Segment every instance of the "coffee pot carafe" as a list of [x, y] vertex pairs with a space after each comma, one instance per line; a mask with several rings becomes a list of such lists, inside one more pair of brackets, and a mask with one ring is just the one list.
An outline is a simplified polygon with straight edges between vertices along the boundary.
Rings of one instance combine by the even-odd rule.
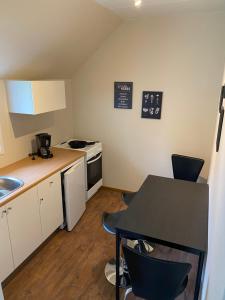
[[37, 146], [37, 150], [38, 156], [39, 156], [45, 159], [54, 157], [50, 150], [51, 142], [51, 135], [50, 135], [47, 133], [41, 133], [36, 135]]

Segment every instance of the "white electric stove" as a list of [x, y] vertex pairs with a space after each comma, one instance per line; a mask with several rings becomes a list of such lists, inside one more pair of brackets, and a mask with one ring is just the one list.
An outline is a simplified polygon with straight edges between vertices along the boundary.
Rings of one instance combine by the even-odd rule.
[[[78, 139], [70, 139], [54, 146], [58, 148], [67, 149], [86, 152], [86, 176], [87, 196], [87, 200], [91, 198], [98, 190], [103, 184], [102, 175], [102, 143], [100, 142], [96, 142], [92, 145], [87, 145], [86, 147], [82, 148], [75, 149], [70, 147], [69, 142], [77, 140]], [[86, 141], [89, 142], [93, 142], [91, 141]]]

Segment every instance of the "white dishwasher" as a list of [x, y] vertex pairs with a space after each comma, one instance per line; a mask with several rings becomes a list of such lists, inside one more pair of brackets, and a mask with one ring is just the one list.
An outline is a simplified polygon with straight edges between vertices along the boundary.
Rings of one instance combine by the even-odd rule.
[[68, 167], [62, 171], [61, 176], [62, 174], [62, 187], [64, 203], [64, 215], [66, 223], [67, 231], [71, 231], [77, 223], [83, 214], [86, 208], [86, 192], [85, 169], [84, 158], [81, 158], [73, 164]]

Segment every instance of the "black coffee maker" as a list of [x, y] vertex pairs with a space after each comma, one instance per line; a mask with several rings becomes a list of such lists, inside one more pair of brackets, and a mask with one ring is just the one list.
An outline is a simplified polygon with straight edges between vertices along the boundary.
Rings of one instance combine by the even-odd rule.
[[51, 135], [50, 135], [47, 133], [41, 133], [36, 135], [37, 146], [37, 150], [38, 156], [39, 156], [45, 159], [52, 158], [53, 156], [53, 155], [50, 150], [51, 142]]

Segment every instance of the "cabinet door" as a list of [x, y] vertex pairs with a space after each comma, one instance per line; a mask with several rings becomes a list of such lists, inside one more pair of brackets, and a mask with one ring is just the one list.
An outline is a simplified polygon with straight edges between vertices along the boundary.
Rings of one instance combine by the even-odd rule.
[[62, 200], [61, 181], [61, 177], [59, 172], [39, 184], [38, 187], [38, 194], [40, 201], [40, 212], [42, 228], [42, 236], [44, 240], [52, 234], [63, 222], [63, 213]]
[[63, 80], [45, 81], [25, 81], [9, 80], [5, 82], [8, 96], [8, 101], [9, 111], [13, 113], [29, 114], [34, 115], [51, 111], [62, 109], [66, 107], [65, 87], [65, 83]]
[[7, 212], [8, 222], [10, 237], [12, 248], [13, 258], [15, 267], [19, 266], [41, 243], [41, 228], [39, 208], [39, 203], [37, 195], [37, 187], [31, 189], [19, 196], [14, 200], [7, 205]]
[[[7, 211], [5, 207], [1, 207], [0, 210], [0, 284], [14, 269], [11, 246], [10, 242], [8, 226], [7, 217], [6, 212], [7, 214]], [[1, 295], [0, 298], [1, 300]]]
[[66, 107], [65, 98], [65, 82], [61, 80], [57, 80], [59, 81], [32, 81], [32, 89], [34, 105], [35, 114], [37, 114], [56, 110], [63, 109]]
[[78, 162], [66, 172], [64, 174], [64, 187], [65, 193], [66, 213], [67, 227], [68, 231], [71, 231], [80, 219], [86, 208], [86, 196], [85, 177], [85, 173], [84, 160], [83, 158]]

